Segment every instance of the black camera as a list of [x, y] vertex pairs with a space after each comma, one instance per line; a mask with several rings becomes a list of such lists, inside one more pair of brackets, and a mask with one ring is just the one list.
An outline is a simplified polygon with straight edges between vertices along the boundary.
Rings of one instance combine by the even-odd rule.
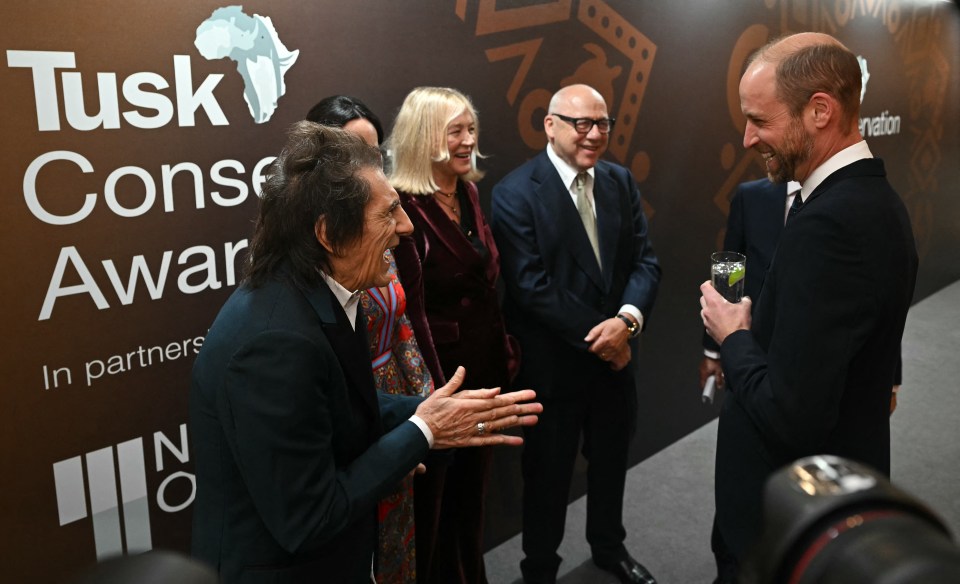
[[764, 530], [757, 546], [745, 560], [741, 573], [741, 583], [754, 584], [960, 584], [960, 549], [953, 542], [947, 528], [928, 507], [895, 487], [881, 474], [865, 465], [834, 456], [820, 455], [801, 459], [772, 475], [765, 486], [764, 503]]

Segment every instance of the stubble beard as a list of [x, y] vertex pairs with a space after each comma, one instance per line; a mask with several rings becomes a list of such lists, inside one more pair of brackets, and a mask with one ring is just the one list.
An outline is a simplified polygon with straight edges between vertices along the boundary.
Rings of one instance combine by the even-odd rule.
[[776, 183], [785, 183], [792, 180], [797, 180], [796, 173], [797, 167], [809, 159], [812, 153], [814, 144], [813, 139], [805, 130], [799, 117], [794, 117], [785, 135], [782, 147], [773, 153], [779, 164], [775, 170], [768, 170], [768, 179]]

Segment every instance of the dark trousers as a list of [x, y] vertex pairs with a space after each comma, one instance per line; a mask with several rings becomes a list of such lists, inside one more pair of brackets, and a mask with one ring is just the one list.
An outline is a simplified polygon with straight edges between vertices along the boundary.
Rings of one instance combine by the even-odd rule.
[[[492, 460], [492, 447], [458, 449], [445, 469], [429, 470], [422, 480], [415, 484], [415, 500], [417, 552], [417, 580], [419, 584], [487, 584], [483, 556], [483, 529], [485, 501]], [[432, 471], [437, 473], [429, 479]]]
[[727, 547], [718, 526], [716, 518], [714, 519], [711, 536], [711, 546], [717, 565], [718, 575], [713, 584], [735, 584], [737, 581], [739, 566], [738, 562], [735, 556]]
[[636, 418], [636, 398], [634, 388], [629, 386], [587, 388], [575, 399], [541, 399], [544, 408], [537, 425], [525, 428], [522, 464], [524, 482], [523, 497], [523, 549], [526, 557], [521, 561], [521, 571], [527, 581], [553, 582], [561, 561], [557, 551], [563, 537], [570, 485], [578, 446], [583, 437], [582, 451], [588, 463], [587, 521], [586, 536], [595, 560], [611, 563], [621, 558], [626, 552], [623, 544], [626, 534], [622, 519], [622, 507], [629, 446]]
[[428, 458], [426, 462], [427, 472], [421, 475], [415, 475], [414, 498], [417, 581], [421, 584], [429, 583], [439, 535], [440, 513], [442, 506], [442, 495], [448, 466], [452, 459], [434, 456]]

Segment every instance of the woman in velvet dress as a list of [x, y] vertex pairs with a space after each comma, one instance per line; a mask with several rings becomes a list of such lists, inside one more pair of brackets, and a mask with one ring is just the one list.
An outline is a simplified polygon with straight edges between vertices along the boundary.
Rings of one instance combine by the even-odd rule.
[[[360, 306], [370, 345], [373, 374], [377, 390], [385, 393], [428, 396], [442, 379], [435, 379], [427, 363], [433, 363], [436, 371], [440, 370], [422, 307], [422, 301], [408, 304], [408, 294], [422, 299], [422, 289], [419, 278], [414, 273], [415, 284], [406, 288], [401, 285], [393, 256], [388, 249], [390, 284], [382, 288], [372, 288], [361, 293]], [[416, 550], [414, 500], [414, 478], [408, 475], [395, 491], [378, 504], [379, 542], [375, 575], [378, 584], [414, 584], [416, 580]], [[307, 119], [325, 125], [339, 127], [358, 135], [373, 146], [379, 146], [384, 134], [379, 119], [357, 98], [346, 96], [331, 96], [318, 103], [308, 114]], [[419, 323], [417, 328], [412, 321]]]
[[[410, 238], [416, 249], [401, 244], [396, 253], [402, 279], [422, 265], [425, 312], [442, 369], [448, 377], [461, 365], [467, 370], [463, 388], [506, 387], [517, 364], [515, 343], [506, 335], [495, 286], [499, 271], [499, 256], [491, 232], [481, 210], [475, 181], [483, 175], [476, 169], [478, 124], [475, 108], [467, 97], [454, 89], [423, 87], [415, 89], [404, 100], [387, 145], [392, 155], [390, 179], [416, 229]], [[418, 581], [422, 583], [486, 583], [483, 556], [483, 512], [492, 454], [488, 447], [458, 450], [446, 470], [436, 536], [431, 542], [420, 536], [421, 515], [418, 507]], [[428, 468], [427, 475], [443, 469]]]

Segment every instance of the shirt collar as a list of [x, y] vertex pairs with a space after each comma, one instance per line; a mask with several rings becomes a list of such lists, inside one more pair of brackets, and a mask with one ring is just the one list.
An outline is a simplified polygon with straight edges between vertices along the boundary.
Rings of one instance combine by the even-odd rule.
[[355, 321], [360, 292], [358, 291], [349, 291], [329, 275], [321, 271], [321, 276], [330, 289], [345, 312], [352, 327]]
[[874, 158], [864, 139], [836, 153], [813, 171], [803, 184], [800, 195], [802, 202], [806, 202], [812, 193], [826, 178], [836, 171], [859, 160]]
[[[564, 186], [570, 189], [579, 172], [560, 157], [555, 151], [552, 144], [548, 144], [546, 148], [547, 156], [556, 169]], [[595, 171], [593, 166], [585, 171], [593, 179]]]

